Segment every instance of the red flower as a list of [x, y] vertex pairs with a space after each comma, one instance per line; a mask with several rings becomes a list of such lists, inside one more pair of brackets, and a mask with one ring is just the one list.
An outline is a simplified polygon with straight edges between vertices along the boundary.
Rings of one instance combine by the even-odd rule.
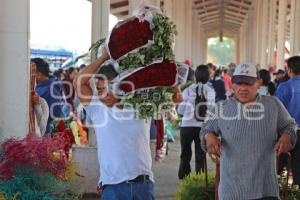
[[59, 132], [63, 132], [67, 127], [64, 121], [62, 120], [61, 120], [57, 123], [56, 127], [56, 131]]
[[49, 136], [38, 138], [33, 135], [29, 135], [23, 139], [20, 140], [12, 139], [7, 140], [1, 144], [2, 152], [0, 159], [0, 178], [9, 179], [13, 177], [14, 175], [13, 169], [16, 167], [32, 167], [38, 171], [47, 172], [52, 174], [57, 177], [60, 177], [64, 175], [66, 171], [66, 166], [69, 161], [65, 153], [64, 148], [66, 147], [70, 147], [70, 142], [72, 140], [67, 133], [66, 136], [62, 137], [61, 140], [57, 139], [53, 139]]
[[149, 40], [153, 40], [153, 33], [151, 29], [150, 28], [150, 23], [147, 21], [140, 22], [138, 18], [131, 18], [129, 21], [123, 24], [116, 28], [112, 31], [108, 45], [109, 50], [112, 58], [116, 60], [126, 54], [134, 50], [147, 44]]
[[133, 84], [135, 88], [132, 88], [129, 84], [123, 83], [123, 85], [121, 81], [120, 88], [120, 89], [128, 93], [133, 91], [133, 89], [137, 90], [137, 89], [153, 87], [168, 87], [173, 86], [176, 81], [177, 69], [177, 65], [173, 62], [167, 61], [163, 61], [163, 62], [150, 65], [134, 73], [127, 77], [123, 80], [122, 81], [126, 81], [133, 83]]
[[70, 128], [68, 128], [63, 131], [65, 132], [59, 132], [54, 134], [53, 140], [61, 144], [65, 152], [67, 159], [69, 156], [69, 152], [72, 147], [72, 144], [75, 144], [75, 139], [73, 134]]

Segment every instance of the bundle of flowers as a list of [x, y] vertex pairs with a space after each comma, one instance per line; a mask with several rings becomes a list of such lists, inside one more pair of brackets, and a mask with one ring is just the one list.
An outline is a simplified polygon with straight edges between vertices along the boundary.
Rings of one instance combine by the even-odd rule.
[[78, 117], [74, 115], [74, 116], [68, 118], [55, 120], [53, 123], [53, 128], [52, 132], [55, 132], [54, 136], [55, 138], [57, 134], [65, 133], [63, 134], [70, 139], [70, 146], [65, 146], [65, 149], [70, 149], [72, 145], [72, 144], [83, 145], [87, 144], [87, 133], [84, 129], [81, 121]]
[[[112, 59], [117, 60], [121, 58], [123, 56], [134, 50], [143, 46], [147, 45], [149, 41], [153, 41], [153, 33], [150, 27], [150, 23], [146, 20], [140, 21], [137, 17], [133, 17], [126, 20], [118, 24], [114, 28], [110, 36], [108, 46], [109, 53]], [[130, 41], [134, 40], [135, 42], [134, 43], [130, 42]]]
[[1, 144], [0, 151], [0, 194], [6, 198], [4, 199], [60, 199], [61, 194], [69, 194], [69, 184], [71, 179], [75, 174], [75, 165], [73, 161], [68, 159], [67, 152], [70, 150], [66, 148], [71, 146], [72, 139], [69, 132], [59, 132], [52, 139], [50, 136], [41, 138], [36, 137], [33, 133], [22, 139], [8, 139]]
[[[114, 82], [126, 81], [120, 89], [124, 91], [126, 95], [122, 98], [122, 102], [130, 105], [137, 110], [139, 118], [148, 118], [150, 117], [157, 118], [157, 113], [146, 104], [164, 105], [173, 103], [171, 97], [174, 92], [173, 86], [178, 83], [173, 79], [181, 79], [179, 83], [185, 82], [187, 74], [188, 66], [176, 63], [176, 67], [169, 67], [172, 65], [166, 65], [166, 62], [173, 61], [175, 57], [172, 48], [176, 31], [173, 22], [165, 15], [157, 13], [153, 7], [146, 5], [142, 5], [137, 11], [135, 16], [117, 24], [112, 31], [109, 37], [105, 41], [105, 48], [108, 52], [114, 64], [117, 71], [120, 74]], [[102, 42], [98, 42], [97, 44], [92, 46], [91, 50], [96, 52]], [[125, 83], [129, 81], [134, 84], [134, 90], [130, 85]], [[156, 107], [159, 113], [161, 108], [165, 106]], [[134, 94], [128, 95], [130, 91]], [[156, 62], [161, 59], [160, 63]]]
[[[160, 87], [170, 87], [175, 85], [176, 84], [176, 80], [177, 68], [176, 63], [168, 61], [164, 61], [162, 62], [154, 63], [146, 67], [137, 69], [137, 70], [130, 74], [122, 77], [118, 83], [119, 83], [118, 89], [126, 93], [129, 93], [139, 89], [145, 88]], [[168, 74], [167, 78], [166, 76], [165, 78], [164, 74]]]

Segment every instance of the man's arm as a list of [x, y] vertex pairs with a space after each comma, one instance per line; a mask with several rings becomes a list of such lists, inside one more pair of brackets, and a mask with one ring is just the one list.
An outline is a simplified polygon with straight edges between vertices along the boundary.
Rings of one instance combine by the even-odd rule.
[[278, 107], [279, 113], [278, 111], [277, 127], [277, 131], [280, 136], [275, 146], [275, 151], [276, 151], [278, 155], [282, 153], [286, 153], [291, 150], [296, 143], [297, 139], [296, 128], [296, 123], [295, 121], [290, 115], [282, 103], [277, 99], [275, 99]]
[[92, 63], [86, 67], [78, 74], [73, 83], [79, 99], [81, 103], [85, 104], [89, 104], [91, 101], [93, 93], [92, 89], [90, 86], [89, 82], [92, 77], [98, 70], [101, 66], [109, 57], [107, 51], [104, 51], [102, 55], [96, 60]]
[[203, 123], [202, 128], [200, 134], [201, 141], [201, 145], [202, 149], [206, 151], [210, 154], [213, 154], [217, 156], [220, 156], [221, 152], [221, 141], [219, 136], [221, 135], [221, 131], [218, 125], [218, 110], [217, 105], [214, 105], [207, 115], [208, 115], [205, 122]]
[[176, 104], [178, 104], [182, 102], [183, 100], [183, 98], [181, 92], [180, 86], [175, 86], [174, 89], [175, 89], [174, 93], [172, 97], [173, 102]]

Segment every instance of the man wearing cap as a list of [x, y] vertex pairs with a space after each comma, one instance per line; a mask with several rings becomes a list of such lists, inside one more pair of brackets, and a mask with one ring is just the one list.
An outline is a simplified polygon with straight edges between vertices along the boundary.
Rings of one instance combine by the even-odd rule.
[[247, 64], [240, 64], [236, 68], [232, 78], [234, 97], [216, 104], [214, 110], [210, 111], [204, 124], [201, 133], [202, 148], [210, 154], [214, 154], [220, 157], [220, 173], [219, 200], [274, 200], [279, 198], [279, 190], [276, 173], [276, 156], [282, 153], [286, 153], [295, 145], [297, 138], [295, 121], [277, 98], [269, 96], [260, 96], [257, 92], [257, 70], [253, 65]]
[[[275, 94], [283, 104], [293, 118], [296, 120], [298, 128], [298, 136], [300, 136], [300, 103], [299, 105], [300, 99], [300, 56], [296, 56], [292, 57], [287, 60], [288, 68], [288, 74], [290, 78], [290, 80], [279, 85], [279, 86]], [[292, 165], [293, 183], [299, 185], [300, 187], [300, 143], [299, 138], [295, 147], [291, 152], [292, 160]]]
[[275, 75], [275, 80], [274, 80], [276, 87], [280, 86], [278, 85], [288, 80], [289, 78], [286, 74], [284, 70], [280, 69], [279, 69], [274, 73], [272, 74]]

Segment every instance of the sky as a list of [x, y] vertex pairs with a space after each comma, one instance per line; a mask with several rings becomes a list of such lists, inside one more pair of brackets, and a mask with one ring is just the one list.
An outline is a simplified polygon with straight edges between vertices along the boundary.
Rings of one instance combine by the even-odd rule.
[[[43, 48], [54, 49], [63, 48], [69, 51], [80, 53], [87, 52], [91, 44], [91, 2], [86, 0], [30, 0], [30, 42], [31, 48]], [[116, 22], [117, 19], [112, 15], [110, 18], [110, 30]]]

